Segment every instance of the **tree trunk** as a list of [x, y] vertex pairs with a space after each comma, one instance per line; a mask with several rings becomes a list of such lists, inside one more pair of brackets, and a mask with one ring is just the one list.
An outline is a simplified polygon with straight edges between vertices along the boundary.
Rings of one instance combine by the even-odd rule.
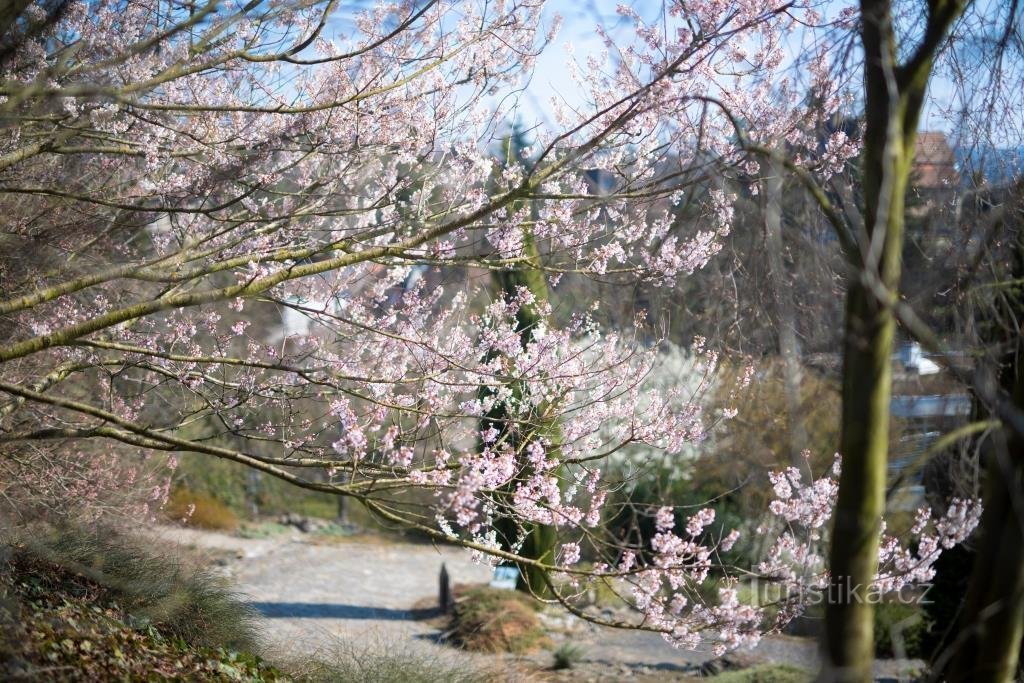
[[[951, 644], [953, 658], [945, 679], [951, 681], [1012, 681], [1017, 673], [1024, 626], [1024, 468], [1024, 436], [1007, 426], [995, 436], [988, 452], [986, 486], [977, 553], [957, 634]], [[991, 343], [1009, 346], [1002, 360], [1001, 384], [1009, 392], [1018, 408], [1024, 409], [1024, 331], [1020, 326], [1024, 315], [1024, 295], [1019, 288], [1009, 287], [998, 300], [1002, 311], [993, 311]], [[1024, 277], [1024, 235], [1019, 229], [1015, 235], [1013, 265], [1007, 276], [1010, 281]]]
[[804, 426], [801, 404], [802, 371], [796, 328], [796, 313], [792, 295], [786, 286], [784, 250], [782, 235], [782, 167], [777, 163], [771, 163], [765, 184], [765, 244], [769, 267], [769, 274], [777, 316], [778, 341], [779, 353], [783, 363], [784, 392], [787, 410], [787, 432], [789, 436], [791, 462], [798, 467], [803, 463], [802, 453], [807, 448], [808, 436]]
[[869, 681], [874, 651], [872, 605], [864, 601], [877, 569], [880, 522], [884, 511], [891, 382], [890, 358], [894, 331], [893, 317], [861, 285], [853, 285], [848, 295], [844, 368], [841, 449], [843, 461], [832, 539], [830, 566], [832, 577], [826, 612], [827, 651], [831, 681]]
[[873, 656], [873, 605], [866, 600], [877, 570], [880, 524], [884, 513], [891, 388], [891, 360], [896, 322], [892, 306], [898, 291], [904, 222], [904, 198], [913, 160], [918, 120], [934, 56], [963, 7], [959, 1], [930, 0], [924, 38], [905, 64], [896, 65], [897, 44], [893, 30], [890, 0], [861, 0], [861, 33], [864, 50], [865, 128], [863, 159], [864, 212], [858, 253], [848, 255], [854, 266], [848, 286], [845, 329], [840, 450], [843, 460], [830, 554], [831, 583], [826, 606], [826, 663], [823, 678], [834, 681], [870, 681]]
[[1019, 436], [999, 439], [994, 449], [992, 461], [988, 464], [986, 489], [979, 547], [957, 636], [950, 645], [954, 650], [954, 659], [945, 680], [958, 682], [977, 681], [1013, 681], [1017, 671], [1024, 625], [1024, 535], [1021, 524], [1024, 487], [1024, 443]]
[[[539, 252], [528, 228], [523, 228], [523, 254], [525, 262], [506, 270], [494, 271], [493, 276], [497, 290], [507, 297], [514, 297], [519, 288], [525, 288], [534, 296], [535, 304], [522, 306], [517, 315], [517, 327], [524, 345], [529, 342], [537, 326], [545, 322], [541, 309], [549, 300], [547, 283], [540, 265]], [[551, 564], [555, 561], [556, 535], [554, 527], [540, 524], [516, 525], [508, 518], [499, 520], [495, 525], [501, 541], [508, 546], [520, 537], [525, 537], [518, 553], [523, 557]], [[550, 591], [543, 570], [529, 565], [521, 565], [517, 589], [543, 597], [550, 597]], [[530, 436], [534, 438], [545, 438], [556, 445], [560, 439], [558, 424], [538, 415], [529, 421], [535, 426]], [[508, 429], [503, 420], [508, 416], [494, 413], [487, 416], [485, 422], [504, 432]], [[526, 444], [521, 442], [521, 437], [513, 437], [511, 445], [521, 453]], [[524, 462], [519, 462], [524, 474], [529, 476], [529, 469]], [[521, 389], [513, 388], [514, 395], [521, 395]]]

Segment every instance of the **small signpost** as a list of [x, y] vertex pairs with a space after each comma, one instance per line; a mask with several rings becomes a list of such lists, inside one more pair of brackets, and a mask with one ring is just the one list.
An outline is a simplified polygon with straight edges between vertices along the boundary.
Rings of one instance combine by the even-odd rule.
[[516, 566], [508, 565], [495, 566], [493, 577], [489, 585], [494, 588], [514, 590], [516, 588], [519, 576], [519, 570]]

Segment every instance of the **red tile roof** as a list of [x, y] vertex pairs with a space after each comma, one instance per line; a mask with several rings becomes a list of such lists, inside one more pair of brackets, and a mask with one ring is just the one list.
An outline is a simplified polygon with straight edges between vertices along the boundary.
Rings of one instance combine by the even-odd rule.
[[945, 134], [941, 132], [921, 132], [917, 137], [915, 151], [913, 184], [920, 188], [941, 188], [953, 186], [959, 183], [959, 174], [956, 168], [956, 160], [953, 151], [949, 145]]

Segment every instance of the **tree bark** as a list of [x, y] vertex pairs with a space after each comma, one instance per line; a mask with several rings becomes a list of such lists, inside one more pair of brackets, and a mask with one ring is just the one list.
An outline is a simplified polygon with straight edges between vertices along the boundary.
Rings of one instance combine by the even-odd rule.
[[801, 407], [802, 370], [796, 328], [796, 313], [792, 295], [787, 289], [782, 232], [782, 177], [783, 169], [779, 163], [771, 162], [765, 184], [765, 243], [769, 269], [769, 274], [777, 316], [777, 337], [779, 352], [783, 365], [784, 392], [787, 410], [787, 431], [790, 443], [790, 461], [798, 467], [803, 462], [802, 453], [807, 448], [808, 436], [804, 425]]

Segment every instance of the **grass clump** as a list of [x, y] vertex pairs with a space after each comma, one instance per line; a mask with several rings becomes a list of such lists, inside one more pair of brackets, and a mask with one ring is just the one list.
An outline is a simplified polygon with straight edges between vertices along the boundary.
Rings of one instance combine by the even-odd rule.
[[340, 681], [358, 681], [362, 683], [436, 683], [442, 681], [449, 683], [479, 683], [502, 680], [496, 671], [465, 661], [464, 656], [459, 658], [413, 650], [405, 645], [393, 643], [382, 643], [370, 647], [339, 643], [334, 648], [318, 652], [315, 658], [298, 661], [282, 666], [294, 680], [312, 683], [334, 683]]
[[503, 652], [522, 653], [543, 644], [546, 638], [540, 621], [537, 615], [538, 604], [528, 596], [516, 591], [499, 589], [483, 586], [466, 590], [456, 597], [452, 628], [452, 638], [456, 643], [469, 650], [485, 652]]
[[815, 678], [809, 671], [789, 664], [764, 664], [741, 670], [726, 672], [707, 679], [718, 683], [808, 683]]
[[171, 495], [164, 509], [165, 513], [171, 520], [184, 523], [186, 525], [208, 530], [235, 531], [239, 525], [239, 520], [236, 514], [227, 506], [215, 498], [205, 493], [192, 491], [186, 488], [178, 488]]
[[198, 647], [223, 648], [241, 651], [257, 651], [259, 641], [257, 612], [239, 598], [222, 577], [203, 567], [183, 563], [179, 556], [158, 552], [152, 548], [152, 541], [131, 537], [110, 529], [85, 529], [69, 527], [31, 536], [24, 535], [8, 544], [11, 568], [16, 576], [23, 576], [39, 584], [40, 590], [114, 604], [124, 612], [129, 622], [141, 628], [152, 626], [168, 636]]
[[555, 670], [564, 670], [572, 668], [583, 659], [584, 652], [583, 648], [578, 645], [568, 642], [561, 644], [553, 653], [554, 661], [552, 668]]

